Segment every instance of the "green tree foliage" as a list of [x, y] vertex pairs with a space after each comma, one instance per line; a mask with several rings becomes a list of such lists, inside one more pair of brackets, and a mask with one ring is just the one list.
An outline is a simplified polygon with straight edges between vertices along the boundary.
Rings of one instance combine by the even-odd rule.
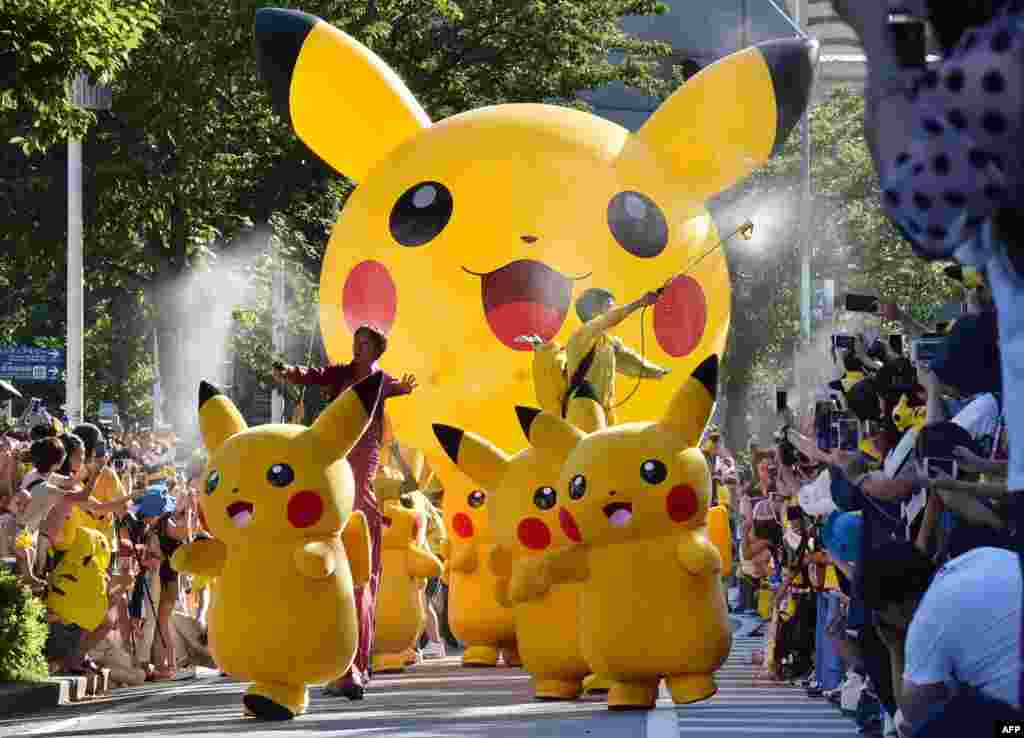
[[[728, 406], [727, 437], [736, 445], [751, 432], [764, 439], [766, 431], [774, 425], [774, 389], [791, 385], [793, 352], [800, 333], [800, 205], [802, 197], [800, 132], [796, 129], [784, 146], [783, 151], [732, 192], [726, 193], [720, 204], [728, 225], [753, 216], [760, 230], [752, 247], [736, 239], [727, 244], [734, 278], [734, 313], [726, 369], [725, 388]], [[920, 321], [928, 321], [934, 312], [954, 291], [952, 283], [941, 275], [941, 265], [926, 263], [916, 257], [881, 209], [881, 194], [863, 134], [863, 97], [857, 89], [837, 88], [811, 110], [810, 118], [812, 150], [812, 197], [809, 215], [813, 279], [835, 279], [838, 298], [846, 292], [874, 294], [909, 309]], [[817, 347], [813, 359], [825, 361], [825, 348]], [[756, 427], [748, 427], [747, 414], [751, 414]], [[885, 330], [899, 331], [898, 326], [886, 325]]]
[[[241, 0], [228, 4], [202, 0], [155, 0], [160, 19], [113, 82], [114, 111], [98, 114], [98, 126], [86, 141], [86, 277], [91, 301], [88, 322], [99, 320], [108, 289], [114, 305], [142, 298], [145, 318], [134, 325], [138, 337], [149, 320], [155, 322], [160, 338], [163, 385], [170, 419], [182, 428], [192, 424], [194, 387], [189, 386], [178, 360], [189, 337], [190, 316], [182, 315], [174, 294], [187, 275], [243, 248], [254, 256], [268, 249], [274, 232], [314, 279], [318, 278], [323, 248], [351, 185], [318, 162], [274, 113], [256, 73], [251, 34], [255, 11], [270, 0]], [[617, 79], [654, 93], [660, 87], [653, 69], [668, 47], [631, 38], [616, 26], [620, 15], [662, 13], [665, 7], [654, 0], [463, 0], [382, 0], [344, 3], [310, 0], [300, 8], [323, 17], [366, 43], [398, 71], [435, 120], [484, 104], [540, 100], [583, 107], [576, 93]], [[47, 214], [64, 211], [62, 155], [57, 149], [51, 155], [18, 158], [6, 151], [3, 186], [21, 205], [0, 214], [12, 216], [0, 238], [0, 247], [15, 253], [15, 275], [33, 268], [48, 285], [50, 298], [62, 293], [63, 235]], [[20, 305], [42, 298], [41, 291], [27, 286], [16, 296]], [[632, 61], [618, 66], [607, 61], [611, 49], [624, 50]], [[21, 313], [23, 332], [31, 322]]]
[[131, 55], [157, 23], [153, 0], [3, 0], [0, 4], [0, 129], [26, 152], [39, 151], [71, 136], [82, 137], [94, 119], [91, 113], [70, 105], [67, 83], [79, 72], [84, 72], [94, 81], [105, 82], [117, 76], [130, 62]]
[[43, 603], [13, 575], [6, 571], [0, 571], [0, 682], [13, 681], [40, 681], [48, 677], [48, 666], [43, 653], [48, 631]]

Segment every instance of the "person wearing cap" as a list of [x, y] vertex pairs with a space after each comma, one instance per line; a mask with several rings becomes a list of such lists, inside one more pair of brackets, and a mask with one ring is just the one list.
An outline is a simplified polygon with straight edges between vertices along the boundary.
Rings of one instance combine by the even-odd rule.
[[[170, 560], [176, 550], [188, 537], [188, 528], [178, 520], [176, 500], [164, 484], [155, 484], [148, 487], [145, 493], [129, 510], [136, 520], [135, 539], [147, 547], [144, 562], [153, 573], [150, 578], [144, 572], [137, 583], [132, 605], [133, 612], [141, 614], [146, 598], [145, 587], [149, 585], [148, 579], [155, 585], [159, 582], [159, 595], [154, 597], [155, 613], [149, 612], [149, 618], [155, 618], [154, 625], [159, 631], [162, 648], [160, 663], [152, 676], [153, 680], [172, 679], [177, 672], [178, 661], [172, 622], [173, 610], [178, 598], [179, 590], [178, 573], [170, 566]], [[152, 629], [148, 623], [144, 633], [141, 657], [148, 664], [149, 649], [153, 646]]]
[[[660, 297], [658, 292], [652, 291], [626, 305], [616, 305], [613, 294], [601, 288], [592, 288], [584, 292], [575, 303], [577, 315], [582, 325], [568, 340], [564, 352], [564, 379], [567, 383], [567, 390], [561, 400], [561, 416], [566, 417], [569, 399], [581, 393], [587, 393], [603, 406], [609, 426], [616, 424], [615, 403], [615, 374], [659, 380], [671, 371], [650, 362], [627, 346], [617, 337], [609, 336], [608, 332], [622, 323], [631, 315], [642, 308], [654, 305]], [[546, 342], [537, 335], [517, 337], [517, 341], [532, 344], [535, 351], [548, 350], [560, 353], [556, 344]]]

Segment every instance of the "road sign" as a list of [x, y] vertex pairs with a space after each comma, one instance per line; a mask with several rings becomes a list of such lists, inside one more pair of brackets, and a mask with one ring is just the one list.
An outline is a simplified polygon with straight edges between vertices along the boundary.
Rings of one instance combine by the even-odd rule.
[[0, 378], [15, 381], [51, 382], [55, 383], [62, 382], [66, 364], [65, 349], [49, 349], [19, 346], [4, 348], [0, 348]]

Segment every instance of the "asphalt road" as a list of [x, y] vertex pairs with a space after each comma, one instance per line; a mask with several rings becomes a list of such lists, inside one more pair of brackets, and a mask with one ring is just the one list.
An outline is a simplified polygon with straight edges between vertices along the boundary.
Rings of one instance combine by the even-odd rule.
[[528, 675], [516, 669], [463, 669], [456, 659], [429, 661], [399, 676], [376, 678], [364, 702], [325, 697], [314, 688], [309, 713], [291, 722], [266, 724], [242, 718], [240, 698], [246, 686], [205, 670], [193, 680], [116, 691], [110, 699], [88, 705], [69, 706], [19, 719], [0, 720], [0, 736], [111, 737], [141, 734], [156, 736], [228, 736], [239, 733], [270, 738], [383, 736], [405, 738], [467, 738], [481, 736], [588, 738], [670, 738], [703, 734], [720, 738], [781, 735], [853, 738], [857, 728], [823, 700], [810, 700], [801, 689], [755, 682], [749, 654], [762, 640], [744, 637], [745, 627], [737, 635], [732, 655], [717, 677], [721, 691], [709, 701], [675, 709], [664, 690], [656, 711], [611, 713], [597, 696], [572, 703], [538, 703], [531, 698]]

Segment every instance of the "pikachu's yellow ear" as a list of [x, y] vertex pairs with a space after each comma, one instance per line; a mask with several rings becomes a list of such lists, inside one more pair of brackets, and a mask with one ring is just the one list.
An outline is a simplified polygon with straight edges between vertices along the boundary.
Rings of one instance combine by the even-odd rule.
[[322, 412], [313, 424], [302, 436], [313, 438], [319, 455], [328, 461], [345, 457], [357, 443], [369, 425], [380, 399], [383, 383], [383, 372], [377, 371], [362, 381], [343, 392]]
[[247, 429], [247, 423], [233, 402], [216, 387], [205, 381], [201, 381], [199, 389], [199, 402], [198, 407], [200, 430], [206, 450], [213, 455], [228, 438]]
[[431, 125], [429, 117], [394, 71], [374, 53], [351, 37], [317, 17], [300, 11], [264, 7], [256, 12], [254, 35], [260, 75], [269, 88], [274, 106], [285, 121], [289, 121], [298, 136], [313, 152], [334, 169], [359, 182], [396, 147]]
[[713, 412], [716, 399], [719, 368], [718, 356], [713, 354], [700, 364], [674, 396], [667, 411], [659, 423], [660, 426], [669, 430], [673, 436], [679, 438], [684, 448], [694, 447], [699, 441]]
[[481, 437], [447, 425], [433, 424], [434, 433], [447, 455], [458, 468], [483, 488], [494, 491], [506, 473], [510, 460], [509, 455]]
[[515, 410], [523, 431], [529, 442], [535, 449], [550, 452], [561, 458], [567, 458], [571, 452], [586, 434], [571, 425], [558, 417], [534, 408], [516, 406]]
[[620, 156], [620, 163], [627, 168], [658, 166], [667, 170], [682, 191], [702, 201], [733, 185], [765, 162], [780, 149], [808, 105], [818, 57], [818, 42], [804, 39], [788, 39], [763, 43], [727, 56], [700, 71], [664, 102], [629, 141]]

